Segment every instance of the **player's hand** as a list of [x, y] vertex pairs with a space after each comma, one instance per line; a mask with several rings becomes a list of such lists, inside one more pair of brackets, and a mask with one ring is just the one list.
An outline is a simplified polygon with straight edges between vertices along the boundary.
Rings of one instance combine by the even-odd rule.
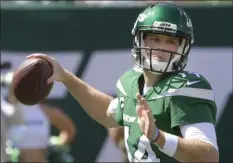
[[55, 81], [63, 82], [65, 78], [66, 74], [64, 67], [63, 69], [62, 67], [55, 59], [55, 58], [49, 56], [44, 54], [38, 53], [34, 53], [36, 54], [32, 54], [26, 57], [27, 59], [30, 58], [40, 58], [45, 60], [51, 64], [53, 69], [53, 75], [47, 79], [47, 83], [51, 83]]
[[139, 119], [139, 126], [141, 130], [147, 138], [151, 141], [156, 128], [155, 121], [154, 117], [153, 116], [152, 112], [145, 98], [144, 98], [138, 93], [136, 94], [138, 102], [138, 103], [136, 107], [136, 111]]

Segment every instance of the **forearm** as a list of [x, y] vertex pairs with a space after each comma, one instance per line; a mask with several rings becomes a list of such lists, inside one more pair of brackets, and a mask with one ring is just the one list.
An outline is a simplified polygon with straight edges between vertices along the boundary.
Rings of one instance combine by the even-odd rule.
[[[219, 158], [218, 152], [211, 144], [204, 142], [200, 140], [188, 139], [184, 139], [180, 137], [179, 137], [178, 141], [178, 145], [175, 153], [173, 157], [177, 160], [183, 162], [218, 162]], [[162, 149], [163, 149], [165, 142], [165, 135], [163, 131], [161, 131], [157, 141], [156, 142], [157, 145]]]
[[108, 131], [109, 135], [112, 139], [116, 145], [117, 146], [119, 147], [120, 143], [121, 145], [121, 140], [125, 139], [124, 138], [124, 128], [122, 127], [118, 127], [120, 128], [109, 128]]
[[66, 78], [64, 82], [63, 80], [64, 85], [68, 88], [69, 91], [73, 96], [80, 104], [89, 115], [90, 116], [94, 119], [100, 123], [104, 125], [107, 125], [106, 119], [108, 119], [107, 114], [106, 114], [108, 106], [110, 102], [113, 98], [97, 90], [85, 83], [80, 79], [68, 71], [66, 71]]

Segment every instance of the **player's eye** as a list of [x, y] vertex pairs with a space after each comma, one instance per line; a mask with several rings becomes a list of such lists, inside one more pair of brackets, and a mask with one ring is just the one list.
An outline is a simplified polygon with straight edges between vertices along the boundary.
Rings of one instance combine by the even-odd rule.
[[155, 43], [156, 42], [159, 42], [161, 40], [158, 38], [154, 38]]
[[155, 37], [151, 37], [150, 40], [151, 41], [155, 42], [159, 42], [160, 40], [160, 39]]

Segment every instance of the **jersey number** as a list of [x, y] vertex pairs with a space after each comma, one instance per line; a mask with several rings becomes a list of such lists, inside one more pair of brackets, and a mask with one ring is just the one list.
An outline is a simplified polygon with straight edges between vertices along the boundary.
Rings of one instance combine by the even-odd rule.
[[158, 159], [152, 149], [149, 140], [145, 137], [147, 136], [143, 135], [139, 138], [137, 150], [133, 153], [134, 158], [132, 161], [132, 156], [129, 149], [128, 143], [127, 141], [130, 135], [129, 127], [127, 126], [125, 126], [124, 129], [125, 139], [125, 143], [128, 155], [129, 160], [131, 160], [131, 162], [160, 162], [160, 159]]
[[[128, 142], [127, 142], [130, 135], [130, 130], [129, 126], [124, 126], [125, 142], [126, 149], [127, 151], [128, 159], [132, 161], [131, 162], [160, 162], [160, 159], [158, 159], [152, 149], [149, 141], [145, 135], [143, 134], [139, 139], [137, 145], [138, 145], [137, 149], [134, 153], [134, 159], [132, 160], [132, 156], [129, 149]], [[124, 107], [124, 98], [122, 97], [119, 99], [120, 103], [120, 108], [123, 109]]]

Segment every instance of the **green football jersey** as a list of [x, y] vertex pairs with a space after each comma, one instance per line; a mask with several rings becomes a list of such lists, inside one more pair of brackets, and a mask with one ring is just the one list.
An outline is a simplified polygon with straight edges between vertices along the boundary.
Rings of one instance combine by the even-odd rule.
[[[214, 95], [211, 87], [207, 80], [202, 76], [196, 73], [184, 72], [172, 74], [164, 78], [157, 83], [149, 90], [143, 96], [147, 101], [152, 111], [153, 115], [156, 120], [156, 126], [163, 131], [182, 137], [180, 130], [179, 125], [184, 125], [202, 122], [209, 122], [215, 125], [216, 117], [216, 105], [214, 99]], [[125, 143], [128, 153], [128, 157], [131, 162], [173, 162], [177, 162], [175, 159], [168, 156], [160, 151], [155, 145], [150, 143], [149, 141], [139, 128], [138, 119], [136, 112], [136, 104], [137, 102], [136, 93], [140, 92], [138, 87], [143, 88], [144, 82], [139, 82], [144, 80], [142, 72], [135, 71], [133, 68], [123, 74], [117, 82], [117, 93], [118, 103], [115, 115], [115, 119], [120, 125], [124, 126]]]

